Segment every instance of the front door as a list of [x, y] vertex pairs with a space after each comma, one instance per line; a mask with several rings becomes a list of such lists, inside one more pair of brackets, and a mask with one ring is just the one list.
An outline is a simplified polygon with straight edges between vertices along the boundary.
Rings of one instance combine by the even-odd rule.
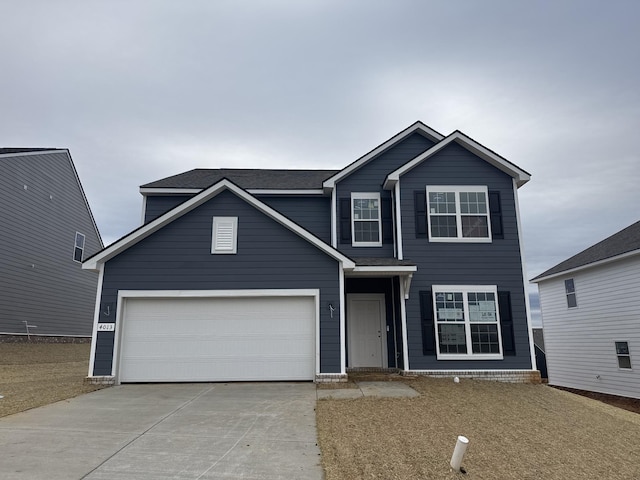
[[385, 307], [385, 294], [347, 294], [348, 353], [349, 367], [366, 367], [387, 368], [386, 328]]

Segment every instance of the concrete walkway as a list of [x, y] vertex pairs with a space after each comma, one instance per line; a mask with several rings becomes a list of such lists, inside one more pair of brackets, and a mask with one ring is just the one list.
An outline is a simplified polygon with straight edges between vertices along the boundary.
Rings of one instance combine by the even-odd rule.
[[320, 480], [323, 476], [317, 444], [315, 417], [316, 385], [309, 383], [236, 383], [232, 384], [166, 384], [128, 385], [113, 387], [0, 419], [0, 477], [4, 480], [65, 479], [115, 480], [136, 479], [301, 479]]
[[325, 389], [319, 388], [317, 391], [317, 398], [320, 399], [330, 398], [335, 399], [348, 399], [359, 398], [365, 396], [371, 396], [388, 398], [409, 397], [419, 396], [420, 394], [408, 385], [398, 381], [357, 381], [354, 388], [347, 388]]

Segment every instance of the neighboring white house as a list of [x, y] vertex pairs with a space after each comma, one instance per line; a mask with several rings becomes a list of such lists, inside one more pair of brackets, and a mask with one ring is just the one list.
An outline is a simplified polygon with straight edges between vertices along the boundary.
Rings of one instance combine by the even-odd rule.
[[553, 385], [636, 398], [640, 398], [640, 221], [630, 226], [553, 267], [532, 280], [539, 288], [549, 382]]

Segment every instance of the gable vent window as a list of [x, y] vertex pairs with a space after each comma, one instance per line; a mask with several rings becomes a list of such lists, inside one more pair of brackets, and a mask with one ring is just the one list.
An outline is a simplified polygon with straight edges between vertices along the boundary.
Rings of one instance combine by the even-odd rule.
[[618, 367], [621, 369], [632, 369], [631, 363], [628, 342], [624, 341], [625, 342], [615, 342], [616, 351], [618, 362]]
[[567, 308], [573, 308], [577, 307], [577, 301], [575, 289], [574, 280], [572, 279], [568, 279], [564, 281], [567, 301]]
[[237, 233], [238, 217], [213, 217], [212, 238], [212, 254], [237, 254]]
[[84, 235], [76, 231], [75, 239], [73, 259], [76, 262], [82, 262], [83, 258], [84, 249], [85, 241], [85, 235]]

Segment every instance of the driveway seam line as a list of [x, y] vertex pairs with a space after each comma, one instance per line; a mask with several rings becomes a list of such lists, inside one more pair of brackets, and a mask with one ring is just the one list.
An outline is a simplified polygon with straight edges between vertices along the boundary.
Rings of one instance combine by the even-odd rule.
[[185, 402], [177, 408], [173, 410], [156, 422], [151, 426], [136, 436], [99, 464], [94, 468], [81, 477], [81, 480], [86, 478], [107, 462], [148, 432], [168, 418], [181, 410], [202, 396], [208, 393], [216, 387], [213, 385], [208, 389], [200, 393], [194, 397]]

